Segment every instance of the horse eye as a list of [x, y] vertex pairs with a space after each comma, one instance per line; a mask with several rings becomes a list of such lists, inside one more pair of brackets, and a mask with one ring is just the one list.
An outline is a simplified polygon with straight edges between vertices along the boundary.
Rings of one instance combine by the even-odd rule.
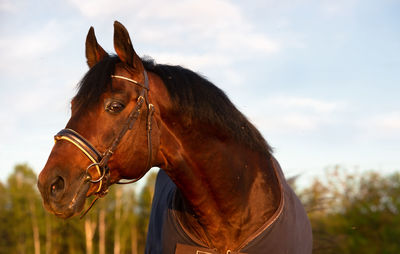
[[125, 107], [122, 103], [115, 101], [114, 101], [110, 103], [106, 106], [106, 111], [113, 113], [117, 113], [121, 112], [124, 108]]

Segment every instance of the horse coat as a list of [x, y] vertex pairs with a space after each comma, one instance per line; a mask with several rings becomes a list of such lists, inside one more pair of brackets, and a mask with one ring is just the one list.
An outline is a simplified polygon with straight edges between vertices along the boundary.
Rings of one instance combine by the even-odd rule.
[[[273, 159], [276, 176], [280, 180], [283, 196], [277, 212], [266, 223], [263, 227], [248, 238], [244, 246], [238, 250], [234, 250], [230, 253], [237, 253], [260, 254], [268, 253], [279, 254], [307, 254], [312, 253], [312, 235], [310, 223], [303, 207], [300, 201], [284, 179], [283, 173], [277, 161]], [[186, 230], [177, 215], [182, 197], [176, 186], [164, 171], [160, 170], [157, 177], [147, 237], [145, 253], [148, 254], [212, 254], [217, 253], [213, 250], [208, 248], [201, 241], [197, 239]]]

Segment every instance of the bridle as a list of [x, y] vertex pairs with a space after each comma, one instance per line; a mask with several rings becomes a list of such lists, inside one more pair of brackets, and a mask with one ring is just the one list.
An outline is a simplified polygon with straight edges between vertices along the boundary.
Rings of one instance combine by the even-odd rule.
[[[142, 88], [136, 102], [136, 106], [130, 113], [125, 123], [122, 127], [118, 135], [114, 139], [109, 148], [102, 154], [86, 139], [81, 135], [75, 131], [69, 128], [63, 129], [54, 136], [55, 142], [62, 140], [66, 140], [74, 145], [86, 155], [92, 163], [86, 168], [85, 177], [85, 181], [92, 183], [98, 183], [99, 187], [94, 194], [96, 198], [82, 216], [83, 217], [93, 205], [96, 200], [100, 197], [102, 197], [107, 193], [110, 186], [110, 169], [108, 166], [108, 162], [120, 143], [127, 131], [132, 129], [136, 121], [140, 115], [143, 103], [146, 103], [147, 109], [147, 120], [146, 124], [148, 147], [148, 158], [145, 172], [137, 178], [124, 182], [118, 181], [117, 184], [126, 184], [135, 182], [142, 178], [150, 167], [152, 156], [152, 142], [151, 138], [152, 124], [152, 116], [154, 112], [154, 105], [150, 103], [148, 98], [149, 84], [148, 76], [145, 69], [143, 73], [144, 79], [144, 85], [135, 80], [123, 76], [111, 75], [111, 78], [124, 80], [132, 83]], [[92, 167], [96, 169], [99, 176], [100, 177], [94, 180], [88, 171]]]

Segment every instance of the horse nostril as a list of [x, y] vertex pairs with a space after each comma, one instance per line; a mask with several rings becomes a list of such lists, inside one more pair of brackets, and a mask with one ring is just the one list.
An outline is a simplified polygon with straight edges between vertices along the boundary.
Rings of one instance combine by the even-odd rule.
[[52, 195], [56, 195], [56, 194], [64, 189], [64, 181], [62, 177], [58, 176], [51, 186], [50, 189]]

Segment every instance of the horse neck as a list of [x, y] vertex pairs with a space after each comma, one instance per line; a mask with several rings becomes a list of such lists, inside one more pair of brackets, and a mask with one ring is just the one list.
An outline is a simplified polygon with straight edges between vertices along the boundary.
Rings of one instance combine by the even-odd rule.
[[164, 169], [179, 188], [186, 202], [194, 214], [193, 218], [185, 218], [195, 223], [192, 229], [205, 242], [219, 250], [236, 247], [251, 234], [260, 228], [277, 209], [280, 197], [278, 184], [271, 160], [271, 155], [254, 151], [240, 144], [232, 138], [219, 136], [207, 127], [193, 125], [189, 128], [174, 122], [165, 122], [162, 130], [160, 151], [165, 162], [160, 167]]

